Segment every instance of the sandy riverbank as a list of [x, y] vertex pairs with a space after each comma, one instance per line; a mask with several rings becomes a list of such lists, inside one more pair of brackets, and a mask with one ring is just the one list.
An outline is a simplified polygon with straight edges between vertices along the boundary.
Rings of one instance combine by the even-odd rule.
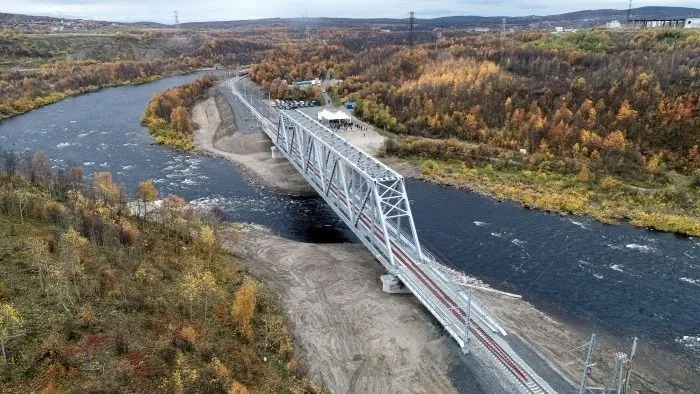
[[193, 121], [197, 126], [194, 134], [195, 148], [199, 151], [225, 158], [243, 170], [249, 178], [251, 182], [283, 193], [295, 195], [315, 195], [314, 190], [285, 159], [272, 159], [270, 149], [271, 143], [260, 130], [239, 130], [232, 111], [225, 98], [219, 95], [214, 95], [208, 99], [197, 104], [193, 109]]
[[239, 233], [235, 242], [226, 242], [225, 246], [243, 257], [244, 267], [251, 273], [262, 280], [277, 294], [294, 330], [302, 364], [333, 393], [386, 393], [390, 392], [441, 393], [456, 392], [447, 373], [451, 355], [451, 340], [435, 326], [417, 301], [409, 295], [389, 295], [382, 292], [379, 276], [383, 273], [381, 267], [361, 245], [345, 244], [308, 244], [286, 240], [258, 227], [249, 226]]

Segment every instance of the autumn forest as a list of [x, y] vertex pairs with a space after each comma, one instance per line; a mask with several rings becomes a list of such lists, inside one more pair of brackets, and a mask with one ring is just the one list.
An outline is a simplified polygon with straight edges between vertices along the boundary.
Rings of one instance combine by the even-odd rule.
[[[700, 160], [697, 155], [700, 143], [700, 33], [688, 30], [661, 30], [637, 31], [582, 31], [560, 35], [544, 32], [522, 32], [509, 34], [503, 39], [498, 35], [459, 34], [416, 46], [382, 44], [357, 51], [344, 47], [341, 40], [329, 45], [285, 45], [268, 51], [267, 56], [251, 70], [252, 77], [275, 94], [280, 81], [327, 77], [344, 80], [331, 91], [340, 102], [356, 101], [356, 115], [393, 135], [384, 149], [387, 154], [419, 159], [425, 173], [445, 179], [484, 169], [518, 171], [520, 175], [565, 181], [559, 189], [580, 189], [588, 201], [608, 198], [612, 191], [623, 193], [626, 206], [598, 216], [605, 221], [632, 216], [623, 211], [629, 207], [659, 205], [651, 200], [666, 201], [659, 214], [700, 213], [700, 202], [696, 196], [700, 185]], [[587, 208], [563, 200], [558, 202], [532, 201], [534, 206], [580, 213], [605, 212], [608, 207]], [[699, 234], [700, 224], [696, 219], [679, 227], [669, 223], [676, 218], [666, 217], [666, 224], [652, 226]], [[523, 201], [514, 190], [502, 196]], [[513, 179], [501, 179], [501, 183], [512, 183]], [[580, 194], [565, 200], [580, 200]], [[653, 222], [646, 217], [640, 224]]]

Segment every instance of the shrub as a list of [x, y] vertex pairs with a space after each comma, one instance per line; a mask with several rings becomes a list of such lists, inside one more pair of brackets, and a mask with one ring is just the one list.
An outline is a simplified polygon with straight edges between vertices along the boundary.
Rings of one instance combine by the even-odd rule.
[[139, 233], [135, 226], [127, 222], [122, 225], [120, 233], [120, 240], [121, 244], [127, 246], [131, 246], [135, 245], [139, 238]]
[[197, 337], [197, 334], [193, 327], [189, 326], [186, 326], [182, 327], [179, 333], [180, 338], [184, 340], [191, 345], [194, 345], [195, 342]]
[[587, 183], [589, 181], [590, 177], [590, 172], [587, 166], [583, 165], [581, 169], [578, 174], [578, 180], [583, 183]]
[[126, 333], [120, 329], [114, 334], [113, 343], [113, 349], [117, 355], [124, 355], [128, 353], [129, 349], [128, 341]]
[[46, 204], [47, 217], [55, 224], [60, 224], [65, 221], [66, 213], [66, 209], [64, 205], [55, 201], [51, 201]]
[[618, 181], [614, 178], [611, 176], [605, 176], [601, 181], [601, 186], [605, 189], [611, 189], [617, 186], [618, 185]]
[[249, 394], [249, 392], [247, 388], [242, 384], [236, 381], [234, 381], [230, 386], [228, 392], [228, 394]]
[[235, 294], [235, 298], [232, 306], [231, 315], [233, 319], [237, 324], [242, 333], [247, 337], [252, 336], [252, 327], [251, 322], [256, 306], [256, 290], [254, 285], [251, 280], [246, 280]]
[[81, 326], [85, 327], [89, 327], [94, 325], [97, 321], [94, 315], [93, 309], [90, 304], [86, 304], [81, 306], [78, 312], [77, 316], [78, 322]]

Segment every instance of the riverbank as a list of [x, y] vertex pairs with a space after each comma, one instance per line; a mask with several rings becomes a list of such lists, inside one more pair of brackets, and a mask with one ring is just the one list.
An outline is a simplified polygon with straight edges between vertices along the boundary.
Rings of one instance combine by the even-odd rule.
[[[380, 388], [397, 392], [455, 392], [454, 379], [448, 379], [447, 369], [468, 368], [472, 373], [483, 372], [472, 364], [474, 357], [461, 355], [458, 348], [413, 296], [407, 295], [390, 295], [382, 292], [379, 277], [384, 271], [371, 254], [359, 244], [307, 244], [282, 238], [259, 226], [248, 225], [241, 227], [232, 227], [224, 240], [224, 246], [243, 258], [245, 270], [264, 281], [280, 299], [284, 313], [291, 322], [302, 363], [308, 367], [311, 376], [321, 380], [331, 392], [365, 392]], [[553, 375], [560, 374], [575, 388], [580, 375], [583, 350], [571, 351], [589, 340], [590, 331], [547, 315], [523, 300], [476, 289], [474, 294], [486, 308], [491, 310], [508, 332], [508, 342], [531, 365], [535, 365], [552, 379], [561, 380]], [[700, 382], [695, 378], [699, 372], [686, 368], [673, 356], [641, 343], [631, 385], [633, 391], [657, 393], [694, 393], [700, 389]], [[603, 386], [612, 369], [613, 353], [628, 343], [606, 335], [599, 335], [594, 368], [590, 377], [589, 386]], [[490, 391], [489, 381], [471, 392]], [[476, 278], [462, 278], [474, 282]]]
[[482, 167], [469, 167], [461, 163], [414, 157], [403, 158], [394, 156], [389, 156], [382, 159], [394, 164], [400, 163], [402, 175], [442, 185], [470, 190], [476, 193], [501, 200], [511, 200], [527, 208], [538, 209], [550, 212], [589, 216], [605, 224], [614, 224], [623, 221], [639, 227], [674, 233], [687, 236], [700, 237], [700, 200], [691, 192], [692, 186], [688, 186], [686, 197], [692, 199], [691, 207], [686, 208], [687, 214], [676, 214], [678, 208], [671, 200], [674, 193], [682, 192], [673, 186], [660, 190], [643, 190], [622, 184], [618, 181], [614, 184], [606, 187], [590, 186], [583, 184], [577, 179], [550, 172], [536, 172], [524, 170], [497, 170], [490, 166]]
[[79, 88], [52, 92], [48, 95], [38, 96], [31, 98], [23, 97], [22, 99], [11, 102], [5, 105], [12, 108], [12, 112], [6, 113], [0, 107], [0, 121], [12, 118], [61, 101], [65, 99], [99, 91], [103, 89], [122, 86], [136, 86], [156, 81], [165, 78], [182, 75], [186, 75], [202, 71], [212, 70], [209, 68], [193, 69], [182, 70], [144, 77], [138, 77], [134, 79], [96, 85], [83, 86]]
[[192, 118], [194, 125], [194, 146], [197, 151], [224, 158], [241, 169], [252, 183], [287, 194], [301, 196], [310, 196], [315, 195], [315, 191], [292, 166], [287, 160], [272, 158], [270, 147], [272, 146], [269, 140], [254, 122], [247, 122], [240, 116], [236, 117], [226, 98], [211, 89], [207, 99], [196, 104], [192, 111]]

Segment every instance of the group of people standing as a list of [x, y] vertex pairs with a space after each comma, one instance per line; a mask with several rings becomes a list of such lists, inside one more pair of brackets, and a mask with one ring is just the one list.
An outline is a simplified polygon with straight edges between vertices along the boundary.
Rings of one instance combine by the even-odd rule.
[[339, 123], [332, 123], [328, 124], [328, 127], [333, 130], [340, 131], [340, 130], [347, 131], [363, 131], [363, 137], [366, 137], [366, 132], [369, 128], [360, 124], [356, 122], [341, 122]]

